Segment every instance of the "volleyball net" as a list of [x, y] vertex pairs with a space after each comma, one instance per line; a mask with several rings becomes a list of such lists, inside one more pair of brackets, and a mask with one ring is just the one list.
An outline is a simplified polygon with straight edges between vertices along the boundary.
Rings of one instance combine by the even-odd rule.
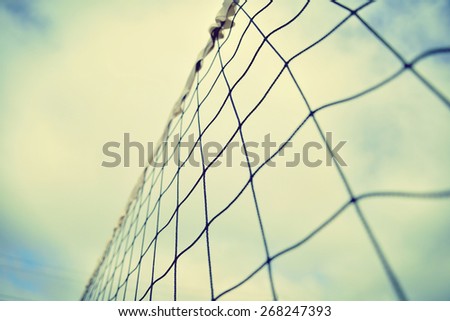
[[[161, 140], [131, 196], [125, 211], [83, 295], [83, 300], [236, 300], [323, 299], [344, 298], [382, 298], [406, 300], [417, 291], [407, 265], [416, 260], [399, 259], [409, 251], [399, 239], [409, 240], [416, 226], [420, 226], [430, 211], [436, 213], [436, 221], [449, 209], [450, 191], [445, 184], [447, 175], [433, 181], [406, 172], [417, 167], [413, 149], [400, 155], [379, 145], [403, 139], [410, 126], [420, 134], [421, 128], [433, 126], [420, 115], [433, 115], [445, 124], [450, 105], [448, 93], [427, 66], [449, 66], [444, 57], [450, 53], [450, 46], [430, 44], [410, 52], [390, 41], [384, 25], [377, 26], [376, 17], [385, 14], [387, 9], [374, 1], [326, 1], [241, 1], [225, 1], [210, 32], [210, 39], [196, 61], [180, 98], [175, 105]], [[294, 159], [310, 141], [316, 144], [317, 153], [308, 157], [320, 159], [319, 151], [332, 156], [320, 163], [282, 162], [287, 158]], [[333, 140], [348, 140], [345, 164], [339, 161], [328, 133], [334, 133]], [[406, 178], [400, 175], [398, 168], [384, 171], [385, 158], [389, 162], [404, 162]], [[269, 136], [275, 142], [270, 150], [260, 144]], [[385, 155], [391, 152], [399, 157], [393, 160]], [[395, 215], [406, 217], [401, 223]], [[422, 144], [419, 136], [413, 144]]]

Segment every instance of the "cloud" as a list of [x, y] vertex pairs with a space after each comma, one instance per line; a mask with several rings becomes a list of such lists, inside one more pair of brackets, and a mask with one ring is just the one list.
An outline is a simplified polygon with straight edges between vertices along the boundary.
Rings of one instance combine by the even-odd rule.
[[23, 28], [31, 27], [39, 29], [44, 29], [47, 25], [47, 20], [37, 12], [39, 11], [36, 8], [36, 2], [28, 0], [4, 0], [0, 2], [0, 8], [6, 13], [16, 22]]

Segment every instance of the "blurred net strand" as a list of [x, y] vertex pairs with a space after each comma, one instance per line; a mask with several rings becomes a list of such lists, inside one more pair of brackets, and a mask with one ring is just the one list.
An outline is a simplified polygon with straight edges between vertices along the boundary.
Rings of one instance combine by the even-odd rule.
[[[200, 113], [197, 108], [197, 121], [199, 137], [199, 147], [201, 158], [202, 172], [203, 196], [204, 210], [205, 222], [206, 230], [205, 228], [206, 247], [208, 266], [208, 271], [210, 288], [210, 292], [211, 298], [214, 298], [214, 287], [212, 266], [211, 255], [211, 250], [208, 224], [209, 220], [207, 197], [206, 172], [205, 162], [204, 157], [202, 139], [202, 133], [201, 124]], [[195, 93], [197, 106], [200, 106], [199, 91], [199, 77], [197, 73]], [[175, 256], [175, 261], [179, 260]], [[179, 204], [177, 204], [177, 208], [179, 208]]]
[[[177, 299], [177, 261], [203, 238], [209, 239], [208, 232], [212, 223], [230, 208], [240, 197], [247, 188], [251, 187], [266, 254], [266, 260], [250, 274], [235, 285], [216, 295], [214, 291], [209, 242], [206, 247], [209, 270], [211, 300], [216, 300], [245, 284], [263, 269], [267, 267], [273, 299], [277, 299], [275, 287], [270, 270], [270, 264], [276, 259], [298, 248], [312, 238], [341, 215], [350, 207], [354, 207], [373, 246], [398, 299], [403, 300], [407, 298], [390, 265], [377, 242], [373, 232], [368, 224], [358, 203], [366, 199], [383, 198], [445, 199], [450, 198], [450, 190], [424, 193], [397, 191], [383, 191], [364, 194], [359, 196], [354, 194], [342, 169], [333, 157], [334, 163], [349, 196], [349, 200], [328, 219], [303, 239], [282, 251], [270, 256], [264, 235], [264, 231], [252, 179], [268, 162], [277, 156], [309, 120], [313, 121], [328, 150], [332, 153], [331, 148], [326, 141], [316, 116], [318, 112], [358, 98], [385, 86], [408, 70], [445, 105], [450, 108], [449, 100], [421, 74], [414, 68], [417, 63], [432, 56], [450, 53], [450, 48], [439, 48], [428, 50], [419, 55], [408, 63], [387, 41], [360, 16], [359, 12], [375, 1], [368, 1], [353, 11], [338, 1], [330, 1], [349, 13], [343, 20], [318, 40], [287, 60], [283, 57], [269, 41], [270, 36], [281, 30], [297, 19], [307, 8], [311, 1], [306, 1], [300, 11], [289, 21], [265, 35], [255, 21], [256, 17], [274, 2], [270, 1], [251, 17], [244, 8], [246, 1], [241, 5], [236, 3], [237, 9], [232, 19], [232, 24], [241, 11], [249, 20], [230, 59], [224, 65], [220, 50], [226, 44], [234, 29], [230, 30], [225, 40], [220, 43], [219, 39], [215, 39], [219, 44], [208, 69], [200, 80], [197, 72], [194, 93], [190, 93], [190, 102], [183, 101], [187, 106], [181, 110], [179, 117], [169, 120], [162, 142], [166, 142], [178, 127], [180, 138], [176, 150], [167, 158], [161, 149], [156, 150], [155, 158], [164, 156], [164, 165], [156, 174], [156, 167], [146, 168], [135, 200], [127, 206], [127, 210], [105, 251], [104, 255], [86, 288], [82, 300], [117, 300], [120, 289], [125, 288], [121, 299], [126, 300], [127, 286], [133, 273], [137, 273], [134, 295], [134, 300], [153, 299], [153, 292], [155, 285], [162, 280], [173, 270], [174, 276], [174, 292], [173, 299]], [[402, 64], [402, 68], [379, 83], [349, 97], [312, 109], [289, 65], [292, 61], [330, 36], [352, 17], [356, 17]], [[242, 126], [258, 108], [286, 69], [308, 109], [308, 114], [294, 131], [266, 161], [253, 171], [249, 166], [249, 178], [242, 188], [226, 207], [213, 216], [209, 216], [207, 203], [206, 174], [208, 170], [222, 155], [232, 140], [238, 135], [245, 147], [245, 141], [242, 130]], [[184, 161], [180, 161], [179, 147], [182, 140], [188, 132], [196, 118], [199, 131], [199, 136], [196, 141], [202, 153], [202, 137], [221, 112], [228, 101], [230, 101], [238, 124], [236, 129], [228, 141], [212, 162], [206, 166], [202, 155], [202, 172], [185, 197], [180, 200], [179, 184], [181, 171], [195, 150], [194, 146]], [[241, 120], [232, 99], [233, 91], [249, 71], [264, 44], [269, 45], [283, 63], [283, 67], [255, 107]], [[196, 238], [187, 247], [179, 252], [178, 239], [180, 209], [200, 183], [203, 187], [203, 197], [205, 216], [205, 226]], [[225, 70], [230, 62], [234, 59], [248, 30], [252, 26], [261, 34], [263, 40], [240, 78], [231, 87], [226, 79]], [[175, 258], [162, 275], [155, 277], [155, 271], [157, 255], [157, 239], [168, 227], [175, 217]], [[228, 93], [213, 119], [201, 130], [200, 109], [221, 77], [225, 79], [228, 89]], [[175, 181], [176, 187], [176, 208], [166, 224], [160, 228], [159, 224], [161, 200]], [[141, 263], [153, 245], [153, 256], [150, 283], [143, 295], [138, 295], [142, 278]], [[220, 62], [221, 69], [205, 96], [200, 100], [199, 87], [211, 70], [217, 58]], [[178, 152], [178, 169], [164, 190], [163, 186], [163, 174], [165, 166], [174, 156]], [[145, 245], [146, 227], [149, 220], [156, 211], [157, 219], [154, 237]], [[137, 265], [132, 268], [133, 248], [138, 236], [142, 235], [140, 253]], [[197, 105], [193, 116], [183, 131], [184, 114], [193, 106], [194, 97]], [[151, 208], [151, 194], [159, 179], [159, 195]], [[151, 179], [149, 192], [142, 199], [148, 173]], [[141, 226], [136, 225], [140, 214], [146, 218]], [[123, 279], [125, 259], [129, 254], [128, 265]], [[134, 230], [132, 240], [129, 239], [133, 224]], [[142, 215], [141, 210], [144, 202], [146, 210]], [[162, 143], [163, 148], [167, 148], [166, 143]], [[130, 227], [125, 231], [128, 223]], [[114, 292], [113, 285], [117, 285]]]
[[236, 117], [240, 140], [241, 141], [249, 173], [249, 179], [252, 196], [255, 207], [256, 212], [263, 245], [266, 257], [267, 266], [268, 270], [268, 274], [272, 296], [273, 300], [277, 300], [277, 296], [273, 279], [272, 269], [269, 250], [265, 231], [261, 216], [253, 180], [254, 175], [252, 170], [250, 164], [248, 153], [246, 148], [247, 144], [243, 134], [241, 121], [233, 99], [232, 91], [227, 76], [226, 78], [225, 70], [219, 46], [218, 53], [221, 68], [223, 77], [225, 81], [229, 95], [229, 99], [233, 109], [235, 117]]
[[[157, 232], [159, 232], [159, 228], [161, 213], [161, 198], [158, 199], [157, 211], [155, 236], [154, 239], [153, 256], [151, 272], [151, 284], [154, 284], [155, 274], [156, 265], [157, 251], [158, 237], [160, 233]], [[160, 187], [159, 185], [160, 190], [160, 194], [161, 194], [163, 189], [164, 173], [165, 166], [163, 166], [161, 170]], [[153, 287], [151, 287], [149, 295], [149, 299], [152, 300], [153, 294]], [[164, 145], [163, 145], [164, 150], [168, 146]]]

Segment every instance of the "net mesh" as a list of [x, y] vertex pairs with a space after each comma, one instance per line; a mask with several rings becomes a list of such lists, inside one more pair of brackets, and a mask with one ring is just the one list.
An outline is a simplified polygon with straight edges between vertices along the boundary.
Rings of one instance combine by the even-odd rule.
[[[307, 263], [313, 272], [320, 269], [313, 263], [326, 264], [320, 254], [300, 257], [295, 253], [312, 251], [306, 247], [346, 214], [357, 220], [351, 233], [362, 233], [368, 247], [363, 248], [371, 257], [368, 264], [378, 266], [383, 290], [391, 293], [393, 298], [405, 300], [408, 296], [393, 262], [384, 251], [390, 245], [376, 237], [381, 234], [369, 221], [364, 203], [385, 199], [396, 199], [411, 202], [443, 202], [450, 197], [450, 190], [442, 189], [433, 191], [392, 189], [384, 191], [365, 190], [352, 183], [352, 174], [334, 158], [324, 175], [335, 175], [336, 183], [331, 183], [331, 193], [324, 187], [313, 188], [320, 178], [306, 176], [289, 185], [290, 173], [270, 164], [288, 152], [286, 147], [297, 139], [317, 139], [330, 154], [335, 153], [326, 133], [335, 128], [329, 118], [319, 118], [329, 112], [335, 117], [340, 109], [360, 101], [385, 89], [407, 74], [433, 103], [431, 107], [448, 112], [450, 103], [442, 87], [428, 79], [418, 66], [424, 61], [450, 53], [450, 47], [438, 46], [423, 48], [414, 56], [402, 52], [375, 28], [364, 13], [370, 10], [375, 1], [367, 1], [348, 6], [345, 1], [298, 1], [286, 5], [291, 13], [276, 15], [271, 8], [281, 3], [240, 1], [233, 17], [235, 25], [217, 45], [196, 76], [192, 90], [184, 101], [181, 114], [169, 121], [163, 142], [152, 158], [164, 166], [150, 166], [145, 170], [143, 181], [106, 250], [83, 295], [83, 300], [100, 300], [263, 299], [310, 298], [306, 293], [316, 293], [306, 285], [305, 292], [296, 292], [296, 283], [288, 275], [308, 273], [300, 267]], [[356, 44], [362, 36], [370, 40], [371, 50], [384, 55], [382, 71], [369, 70], [377, 77], [356, 81], [350, 90], [341, 90], [348, 79], [366, 71], [359, 69], [358, 61], [349, 61], [342, 68], [346, 73], [329, 81], [319, 73], [322, 69], [342, 64], [321, 46], [349, 37], [345, 30], [353, 34]], [[261, 141], [262, 134], [274, 134], [279, 144], [255, 166], [251, 166], [250, 141]], [[205, 144], [212, 141], [221, 142], [212, 160], [206, 155]], [[308, 192], [302, 193], [305, 188], [328, 206], [311, 207], [308, 202]], [[217, 166], [226, 154], [235, 163], [225, 168]], [[273, 183], [279, 173], [281, 177], [279, 192], [266, 187]], [[311, 13], [326, 9], [331, 14], [321, 19]], [[317, 30], [307, 30], [310, 19], [317, 19]], [[235, 142], [241, 146], [239, 153], [228, 151]], [[353, 52], [362, 48], [347, 46], [338, 50]], [[274, 173], [266, 180], [257, 180], [265, 172]], [[307, 94], [312, 90], [320, 92], [314, 98]], [[318, 79], [308, 78], [310, 68]], [[280, 226], [278, 234], [271, 232], [276, 226]], [[309, 64], [311, 55], [318, 60]], [[194, 144], [187, 144], [190, 136]], [[310, 88], [323, 83], [318, 89]]]

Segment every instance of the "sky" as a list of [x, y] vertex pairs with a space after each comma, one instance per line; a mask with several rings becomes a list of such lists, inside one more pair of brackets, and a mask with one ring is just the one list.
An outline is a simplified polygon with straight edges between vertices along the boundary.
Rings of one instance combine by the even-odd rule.
[[[133, 138], [145, 141], [159, 137], [170, 110], [183, 86], [197, 53], [208, 38], [207, 30], [221, 2], [189, 1], [177, 2], [135, 1], [132, 6], [129, 2], [113, 1], [107, 4], [102, 1], [79, 2], [75, 1], [2, 1], [0, 3], [0, 19], [2, 34], [0, 42], [0, 75], [1, 150], [5, 157], [1, 164], [1, 252], [21, 259], [14, 262], [2, 256], [2, 260], [9, 266], [1, 269], [2, 294], [28, 299], [78, 299], [82, 292], [124, 207], [130, 192], [141, 170], [137, 167], [109, 170], [102, 167], [102, 146], [105, 142], [123, 139], [123, 132], [130, 132]], [[34, 278], [35, 267], [21, 261], [23, 259], [42, 264], [47, 272], [47, 266], [56, 266], [60, 274], [68, 275], [77, 282], [53, 279], [50, 275]], [[15, 270], [15, 266], [23, 267], [24, 273]], [[186, 25], [178, 29], [179, 20]], [[24, 288], [23, 282], [31, 284]]]
[[[197, 56], [208, 40], [208, 30], [222, 1], [191, 0], [183, 1], [100, 1], [0, 0], [0, 153], [0, 299], [79, 300], [126, 205], [128, 197], [142, 170], [139, 166], [102, 168], [102, 145], [109, 141], [122, 141], [124, 133], [141, 142], [156, 142], [161, 136], [173, 104], [177, 100]], [[347, 140], [343, 155], [350, 165], [343, 169], [357, 195], [375, 191], [427, 192], [449, 190], [450, 109], [407, 70], [384, 87], [362, 97], [317, 113], [319, 124], [335, 135], [335, 140]], [[396, 299], [353, 208], [348, 210], [324, 234], [291, 255], [284, 256], [274, 262], [274, 274], [280, 299]], [[450, 262], [448, 237], [450, 200], [389, 199], [361, 201], [361, 205], [411, 299], [449, 299]], [[383, 80], [402, 68], [401, 62], [353, 17], [331, 38], [305, 52], [290, 65], [313, 109], [351, 96]], [[345, 203], [348, 197], [335, 168], [280, 167], [262, 169], [254, 181], [271, 253], [276, 253], [299, 240]], [[447, 31], [450, 26], [448, 1], [376, 1], [360, 14], [408, 61], [431, 49], [450, 47]], [[251, 192], [247, 188], [240, 199], [210, 230], [216, 291], [225, 290], [261, 263], [263, 256]], [[285, 71], [262, 105], [243, 127], [246, 139], [260, 142], [268, 132], [277, 142], [285, 140], [308, 112], [290, 77]], [[284, 57], [291, 57], [321, 37], [345, 17], [345, 11], [327, 1], [314, 1], [301, 18], [271, 37], [271, 41]], [[283, 65], [266, 44], [247, 75], [232, 94], [241, 116], [249, 113]], [[235, 166], [213, 169], [207, 174], [209, 213], [217, 213], [231, 200], [248, 177], [248, 170]], [[180, 299], [206, 299], [209, 291], [205, 253], [199, 244], [180, 261]], [[426, 58], [415, 67], [449, 100], [450, 66], [447, 54]], [[202, 226], [203, 196], [198, 187], [184, 207], [180, 248], [188, 245]], [[264, 32], [269, 32], [295, 15], [304, 2], [277, 1], [255, 20]], [[233, 62], [225, 69], [229, 82], [235, 83], [262, 40], [255, 28], [250, 28]], [[202, 139], [225, 143], [237, 124], [229, 103]], [[241, 290], [225, 295], [224, 299], [270, 299], [266, 274], [260, 273]], [[202, 107], [202, 125], [213, 117], [228, 90], [222, 78]], [[171, 259], [173, 238], [169, 236], [157, 245], [163, 250], [156, 274], [163, 273]], [[292, 139], [295, 147], [320, 138], [311, 121]], [[184, 173], [181, 189], [185, 194], [201, 169], [191, 168]], [[171, 299], [171, 283], [162, 281], [155, 292], [156, 299]], [[232, 55], [239, 38], [231, 37], [221, 52], [225, 61]], [[174, 191], [169, 192], [162, 216], [167, 219], [174, 206]], [[235, 36], [242, 33], [248, 21], [242, 13], [236, 18]], [[215, 76], [212, 71], [198, 90], [204, 96]], [[265, 2], [251, 0], [244, 8], [254, 14]], [[364, 1], [340, 1], [355, 8]], [[219, 63], [215, 59], [212, 69], [218, 73]], [[193, 117], [193, 107], [184, 117]]]

